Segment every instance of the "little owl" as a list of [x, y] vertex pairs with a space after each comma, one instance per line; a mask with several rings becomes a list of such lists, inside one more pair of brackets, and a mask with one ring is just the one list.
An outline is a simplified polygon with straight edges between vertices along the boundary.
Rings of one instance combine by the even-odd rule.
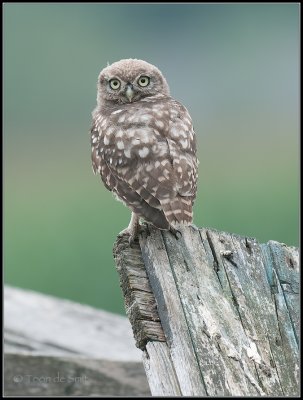
[[197, 174], [196, 141], [191, 118], [186, 108], [170, 96], [168, 84], [158, 68], [142, 60], [127, 59], [113, 63], [102, 70], [99, 76], [97, 86], [97, 105], [92, 114], [93, 120], [91, 131], [92, 161], [93, 171], [99, 174], [106, 188], [114, 193], [116, 197], [131, 209], [132, 215], [127, 231], [130, 236], [130, 244], [134, 241], [139, 231], [139, 217], [163, 230], [169, 230], [175, 235], [181, 224], [191, 224], [193, 216], [192, 210], [197, 188]]

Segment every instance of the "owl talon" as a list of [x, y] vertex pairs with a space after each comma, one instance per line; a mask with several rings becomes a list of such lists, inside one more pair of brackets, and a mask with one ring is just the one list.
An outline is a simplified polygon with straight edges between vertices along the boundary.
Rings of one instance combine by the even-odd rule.
[[148, 223], [144, 221], [140, 227], [140, 229], [139, 234], [145, 237], [146, 240], [149, 235], [150, 237], [151, 231], [150, 233], [149, 225]]
[[132, 233], [130, 233], [129, 242], [130, 247], [134, 247], [132, 246], [136, 243], [134, 242], [138, 242], [139, 238], [140, 235], [146, 238], [150, 235], [150, 232], [148, 223], [144, 222], [143, 221], [142, 225], [138, 225], [136, 229], [136, 232]]
[[172, 235], [178, 240], [182, 237], [182, 235], [181, 231], [178, 230], [172, 227], [170, 227], [169, 230]]
[[129, 244], [131, 248], [135, 247], [135, 243], [138, 242], [138, 236], [136, 235], [130, 235], [129, 239], [128, 240]]

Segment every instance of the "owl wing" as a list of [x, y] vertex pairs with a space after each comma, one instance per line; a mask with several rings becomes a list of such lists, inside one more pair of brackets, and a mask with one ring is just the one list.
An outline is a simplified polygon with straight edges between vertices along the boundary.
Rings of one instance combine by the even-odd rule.
[[153, 127], [152, 119], [148, 125], [134, 128], [134, 124], [121, 130], [98, 126], [96, 135], [92, 134], [92, 157], [94, 170], [99, 172], [106, 187], [113, 192], [135, 212], [162, 229], [168, 229], [169, 223], [192, 222], [192, 206], [196, 191], [196, 171], [197, 163], [195, 155], [195, 137], [187, 110], [177, 102], [173, 102], [169, 107], [176, 111], [166, 125], [156, 120]]
[[191, 196], [195, 198], [197, 187], [197, 180], [198, 162], [196, 154], [196, 137], [190, 116], [186, 108], [181, 104], [176, 101], [173, 101], [173, 115], [170, 121], [167, 139], [171, 158], [173, 163], [173, 168], [176, 180], [178, 194], [182, 196]]
[[166, 217], [170, 223], [174, 224], [179, 223], [191, 223], [193, 216], [192, 208], [196, 196], [198, 172], [198, 161], [196, 155], [196, 138], [191, 118], [186, 108], [181, 104], [176, 101], [172, 101], [171, 106], [171, 117], [167, 137], [167, 141], [169, 150], [169, 154], [172, 162], [172, 174], [174, 182], [174, 187], [176, 191], [176, 196], [171, 198], [169, 202], [162, 202], [162, 208]]
[[[106, 188], [114, 194], [118, 200], [122, 201], [126, 205], [134, 212], [161, 229], [169, 229], [169, 223], [160, 207], [160, 203], [156, 198], [149, 194], [147, 190], [136, 181], [140, 181], [140, 176], [135, 176], [139, 163], [137, 158], [127, 158], [122, 150], [117, 151], [116, 145], [110, 139], [110, 144], [104, 145], [104, 139], [108, 130], [94, 124], [91, 130], [92, 158], [92, 165], [94, 173], [99, 174]], [[142, 166], [140, 170], [142, 174]]]

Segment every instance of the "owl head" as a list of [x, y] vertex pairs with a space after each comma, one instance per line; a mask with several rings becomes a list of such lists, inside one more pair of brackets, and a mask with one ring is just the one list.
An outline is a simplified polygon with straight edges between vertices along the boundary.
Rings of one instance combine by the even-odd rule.
[[167, 82], [158, 68], [142, 60], [134, 59], [123, 59], [108, 66], [101, 71], [98, 78], [98, 82], [97, 86], [98, 90], [97, 100], [99, 105], [106, 103], [110, 103], [123, 104], [136, 102], [144, 98], [156, 96], [158, 97], [169, 96], [169, 88]]

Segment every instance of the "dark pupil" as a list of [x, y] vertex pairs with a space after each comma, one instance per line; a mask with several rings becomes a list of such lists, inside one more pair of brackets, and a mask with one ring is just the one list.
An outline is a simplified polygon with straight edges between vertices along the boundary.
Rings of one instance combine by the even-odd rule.
[[115, 80], [112, 84], [115, 86], [119, 85], [118, 84], [117, 80], [116, 82]]
[[146, 79], [144, 78], [142, 78], [141, 81], [142, 84], [145, 84], [146, 83]]

